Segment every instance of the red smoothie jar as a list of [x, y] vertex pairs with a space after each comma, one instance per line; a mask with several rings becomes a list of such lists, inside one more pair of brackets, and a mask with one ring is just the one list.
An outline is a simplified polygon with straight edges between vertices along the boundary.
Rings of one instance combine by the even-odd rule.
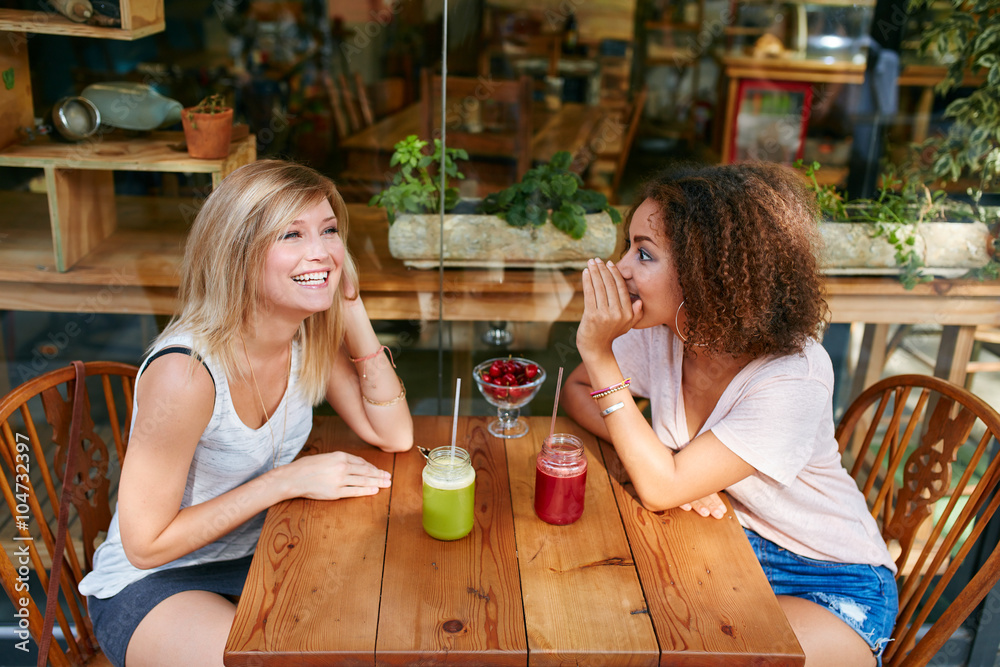
[[569, 524], [579, 519], [583, 512], [587, 469], [587, 461], [581, 440], [574, 435], [557, 433], [546, 438], [541, 451], [537, 456], [534, 507], [537, 516], [550, 524], [561, 525]]

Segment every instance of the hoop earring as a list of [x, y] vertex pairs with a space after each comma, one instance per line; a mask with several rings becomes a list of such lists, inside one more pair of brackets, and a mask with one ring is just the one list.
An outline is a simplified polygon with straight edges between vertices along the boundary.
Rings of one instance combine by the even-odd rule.
[[687, 343], [687, 338], [683, 334], [680, 329], [678, 323], [678, 319], [680, 310], [683, 306], [687, 299], [683, 299], [675, 314], [675, 330], [677, 334], [681, 339], [683, 343]]

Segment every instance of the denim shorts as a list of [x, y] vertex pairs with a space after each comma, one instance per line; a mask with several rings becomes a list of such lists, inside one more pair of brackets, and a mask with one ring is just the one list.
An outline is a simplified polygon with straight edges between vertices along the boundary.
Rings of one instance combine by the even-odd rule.
[[750, 530], [744, 529], [766, 576], [775, 594], [802, 598], [823, 606], [844, 621], [865, 640], [876, 657], [878, 667], [882, 666], [882, 654], [891, 637], [898, 609], [898, 592], [894, 577], [887, 567], [862, 564], [846, 564], [813, 559], [801, 556], [780, 547]]
[[129, 642], [137, 626], [154, 607], [172, 595], [191, 590], [201, 590], [229, 596], [239, 596], [242, 592], [252, 559], [252, 555], [240, 559], [200, 564], [156, 571], [130, 584], [112, 597], [104, 599], [88, 596], [88, 610], [98, 642], [109, 661], [116, 667], [123, 667]]

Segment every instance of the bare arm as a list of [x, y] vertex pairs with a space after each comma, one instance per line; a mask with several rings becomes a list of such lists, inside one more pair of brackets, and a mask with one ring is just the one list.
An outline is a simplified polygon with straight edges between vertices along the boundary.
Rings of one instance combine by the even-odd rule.
[[[703, 433], [676, 454], [659, 439], [638, 408], [628, 390], [620, 390], [595, 400], [589, 396], [590, 387], [602, 388], [621, 382], [624, 378], [612, 351], [613, 340], [630, 330], [641, 315], [641, 302], [632, 303], [622, 278], [615, 266], [592, 262], [583, 275], [585, 311], [576, 337], [583, 361], [583, 371], [579, 367], [570, 376], [568, 414], [580, 420], [581, 425], [612, 442], [635, 487], [642, 504], [652, 510], [662, 510], [690, 503], [723, 489], [752, 474], [754, 469], [730, 450], [711, 432]], [[600, 412], [618, 402], [624, 402], [624, 407], [602, 418]]]
[[[405, 397], [400, 398], [403, 387], [388, 357], [383, 352], [360, 297], [346, 302], [345, 310], [346, 326], [345, 343], [335, 363], [327, 389], [327, 400], [357, 435], [370, 444], [388, 452], [408, 451], [413, 445], [413, 429], [412, 420]], [[354, 364], [349, 357], [360, 359], [379, 351], [372, 359]]]
[[144, 570], [170, 562], [220, 538], [268, 507], [282, 500], [299, 496], [320, 499], [374, 494], [390, 484], [388, 474], [358, 457], [341, 452], [311, 456], [270, 471], [208, 501], [180, 509], [187, 478], [197, 444], [211, 417], [216, 389], [207, 371], [199, 365], [188, 375], [188, 356], [166, 355], [150, 364], [136, 384], [137, 415], [123, 467], [118, 500], [119, 522], [123, 546], [130, 563]]

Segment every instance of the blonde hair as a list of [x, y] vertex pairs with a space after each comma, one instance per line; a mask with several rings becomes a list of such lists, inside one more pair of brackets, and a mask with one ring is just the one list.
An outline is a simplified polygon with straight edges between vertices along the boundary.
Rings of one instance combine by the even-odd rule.
[[[245, 324], [266, 315], [266, 303], [262, 289], [265, 260], [270, 249], [293, 220], [304, 211], [326, 198], [335, 213], [345, 250], [341, 280], [358, 285], [356, 266], [347, 248], [348, 215], [343, 200], [332, 181], [306, 166], [279, 160], [262, 160], [241, 167], [225, 178], [206, 200], [195, 220], [186, 244], [179, 295], [181, 309], [157, 340], [182, 332], [192, 335], [194, 352], [203, 357], [210, 357], [220, 365], [228, 378], [248, 380], [243, 358], [234, 342], [238, 341]], [[344, 337], [343, 312], [343, 289], [336, 289], [331, 309], [306, 317], [295, 336], [303, 352], [298, 374], [300, 391], [315, 405], [324, 399], [328, 377]]]

